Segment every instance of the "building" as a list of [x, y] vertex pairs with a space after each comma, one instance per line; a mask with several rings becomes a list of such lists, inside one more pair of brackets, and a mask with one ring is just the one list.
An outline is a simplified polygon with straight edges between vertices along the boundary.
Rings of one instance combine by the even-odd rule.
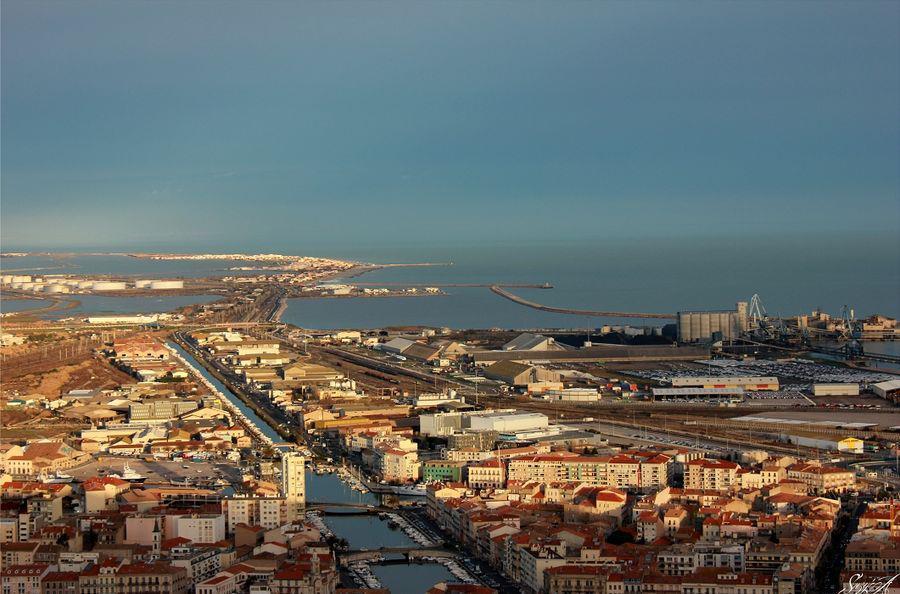
[[837, 442], [837, 449], [842, 452], [855, 453], [860, 454], [864, 452], [864, 441], [854, 437], [848, 437]]
[[738, 476], [739, 464], [725, 460], [701, 458], [688, 462], [685, 467], [684, 485], [686, 489], [699, 489], [706, 490], [727, 491], [741, 484]]
[[533, 350], [537, 351], [554, 350], [562, 350], [562, 347], [556, 343], [554, 339], [539, 334], [527, 333], [522, 333], [502, 346], [500, 350], [507, 351], [512, 351]]
[[317, 594], [335, 591], [339, 583], [339, 576], [331, 556], [326, 554], [304, 554], [294, 563], [283, 566], [275, 572], [269, 584], [270, 594]]
[[230, 497], [223, 502], [225, 507], [227, 525], [229, 533], [233, 533], [237, 524], [244, 524], [254, 526], [260, 526], [266, 529], [277, 528], [288, 522], [287, 501], [285, 497]]
[[294, 452], [287, 452], [282, 455], [282, 490], [287, 506], [287, 517], [290, 522], [300, 518], [306, 503], [305, 476], [305, 459], [301, 454]]
[[200, 404], [196, 401], [192, 400], [168, 398], [157, 398], [129, 404], [129, 418], [130, 422], [148, 421], [167, 422], [182, 415], [198, 409]]
[[466, 469], [467, 463], [463, 461], [439, 460], [430, 460], [422, 463], [422, 478], [424, 483], [439, 482], [452, 482], [456, 483], [465, 481], [466, 475]]
[[695, 387], [680, 387], [676, 388], [652, 388], [652, 393], [655, 400], [687, 400], [696, 398], [713, 399], [726, 401], [733, 400], [743, 400], [745, 393], [744, 388], [740, 387], [725, 387], [717, 388]]
[[855, 383], [814, 383], [812, 392], [814, 396], [858, 396], [860, 392], [859, 384]]
[[741, 333], [748, 329], [748, 304], [742, 301], [737, 303], [735, 310], [712, 311], [686, 311], [677, 313], [677, 341], [683, 343], [702, 342], [714, 340], [732, 340], [740, 337]]
[[225, 539], [226, 535], [226, 526], [225, 517], [221, 514], [190, 514], [192, 515], [180, 516], [175, 522], [175, 530], [174, 537], [185, 538], [196, 543], [213, 543]]
[[497, 411], [469, 416], [469, 425], [472, 430], [491, 430], [503, 433], [541, 429], [547, 428], [549, 424], [548, 417], [541, 413], [526, 413]]
[[187, 594], [190, 585], [186, 569], [164, 562], [127, 564], [117, 560], [110, 559], [93, 564], [79, 574], [79, 587], [82, 594], [95, 594], [119, 592], [137, 594]]
[[765, 376], [766, 377], [752, 376], [718, 376], [714, 377], [676, 377], [671, 379], [672, 388], [688, 387], [741, 389], [752, 391], [757, 391], [770, 390], [775, 391], [779, 390], [779, 381], [777, 377]]
[[524, 387], [531, 383], [542, 382], [558, 382], [560, 378], [560, 374], [556, 372], [537, 366], [521, 363], [514, 361], [499, 361], [485, 368], [484, 375], [487, 378], [502, 382], [515, 387]]
[[296, 362], [282, 368], [280, 372], [281, 379], [288, 381], [315, 382], [327, 382], [342, 379], [343, 374], [331, 368], [316, 364]]
[[419, 479], [421, 466], [417, 452], [390, 447], [384, 444], [388, 447], [378, 447], [374, 448], [375, 458], [375, 467], [384, 481], [401, 483], [414, 482]]
[[0, 576], [0, 586], [3, 594], [41, 594], [41, 581], [49, 572], [50, 567], [46, 564], [26, 564], [24, 565], [14, 565], [4, 568]]
[[870, 386], [874, 394], [882, 398], [892, 400], [896, 400], [900, 394], [900, 379], [877, 383]]
[[470, 488], [477, 489], [502, 489], [506, 484], [506, 467], [504, 461], [494, 458], [491, 458], [469, 465], [467, 483]]
[[803, 482], [812, 494], [821, 494], [835, 492], [843, 492], [854, 489], [856, 484], [856, 479], [853, 471], [831, 466], [824, 466], [818, 463], [806, 462], [798, 462], [787, 467], [787, 478]]

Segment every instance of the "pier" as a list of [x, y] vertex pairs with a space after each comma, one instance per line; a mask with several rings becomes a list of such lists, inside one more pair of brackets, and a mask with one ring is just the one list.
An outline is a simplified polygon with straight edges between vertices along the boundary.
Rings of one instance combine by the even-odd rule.
[[675, 314], [602, 311], [585, 310], [577, 309], [548, 306], [531, 301], [525, 299], [509, 292], [499, 285], [491, 285], [490, 290], [500, 296], [519, 304], [539, 310], [555, 313], [597, 317], [635, 318], [652, 319], [675, 319]]

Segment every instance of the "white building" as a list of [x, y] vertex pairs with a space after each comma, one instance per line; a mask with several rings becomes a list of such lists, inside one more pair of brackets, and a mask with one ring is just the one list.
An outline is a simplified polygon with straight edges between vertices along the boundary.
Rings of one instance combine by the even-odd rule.
[[493, 412], [485, 414], [470, 416], [470, 428], [474, 430], [492, 430], [504, 433], [540, 429], [548, 427], [549, 423], [547, 416], [541, 413], [497, 412]]
[[176, 520], [175, 531], [175, 537], [187, 538], [195, 543], [213, 543], [226, 539], [226, 527], [225, 516], [221, 514], [194, 514], [180, 517]]
[[301, 517], [303, 508], [306, 502], [305, 481], [305, 458], [297, 452], [285, 452], [282, 457], [282, 490], [287, 502], [287, 511], [289, 522]]

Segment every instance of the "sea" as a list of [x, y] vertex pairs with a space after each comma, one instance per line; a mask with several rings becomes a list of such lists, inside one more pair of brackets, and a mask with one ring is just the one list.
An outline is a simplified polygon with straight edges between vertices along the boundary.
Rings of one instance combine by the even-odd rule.
[[[409, 283], [443, 285], [444, 296], [411, 297], [292, 299], [282, 319], [302, 327], [325, 329], [352, 327], [369, 328], [418, 324], [459, 328], [595, 328], [603, 324], [660, 325], [662, 320], [601, 318], [545, 312], [516, 304], [493, 293], [486, 287], [448, 287], [453, 284], [552, 284], [552, 289], [517, 288], [508, 290], [527, 299], [552, 306], [591, 310], [670, 313], [686, 310], [733, 309], [736, 302], [758, 294], [769, 314], [790, 316], [819, 309], [838, 316], [846, 304], [860, 317], [877, 313], [900, 317], [900, 247], [892, 236], [876, 236], [858, 241], [845, 238], [779, 236], [735, 239], [726, 236], [701, 239], [669, 238], [640, 239], [591, 237], [558, 241], [524, 238], [512, 242], [406, 243], [400, 240], [386, 240], [376, 245], [349, 242], [312, 246], [285, 245], [209, 246], [211, 252], [269, 252], [330, 257], [380, 264], [429, 263], [433, 266], [382, 268], [345, 281], [373, 286]], [[1, 259], [2, 270], [81, 274], [112, 274], [154, 278], [196, 277], [234, 274], [228, 267], [246, 264], [227, 261], [154, 261], [123, 256], [74, 254], [66, 257], [30, 256]]]

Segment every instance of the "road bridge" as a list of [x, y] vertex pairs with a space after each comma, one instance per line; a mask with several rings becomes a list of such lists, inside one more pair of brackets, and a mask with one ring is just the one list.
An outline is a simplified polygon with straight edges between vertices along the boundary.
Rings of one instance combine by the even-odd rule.
[[328, 508], [337, 508], [370, 512], [377, 513], [396, 513], [401, 510], [385, 506], [366, 504], [343, 503], [337, 502], [329, 502], [307, 501], [305, 508], [307, 511], [314, 510], [320, 510]]
[[423, 548], [416, 546], [409, 547], [382, 547], [377, 549], [367, 550], [351, 550], [344, 553], [340, 554], [340, 558], [347, 563], [351, 563], [361, 561], [375, 561], [380, 560], [385, 554], [403, 554], [410, 560], [418, 558], [429, 557], [438, 557], [455, 558], [457, 554], [443, 547], [437, 547]]

